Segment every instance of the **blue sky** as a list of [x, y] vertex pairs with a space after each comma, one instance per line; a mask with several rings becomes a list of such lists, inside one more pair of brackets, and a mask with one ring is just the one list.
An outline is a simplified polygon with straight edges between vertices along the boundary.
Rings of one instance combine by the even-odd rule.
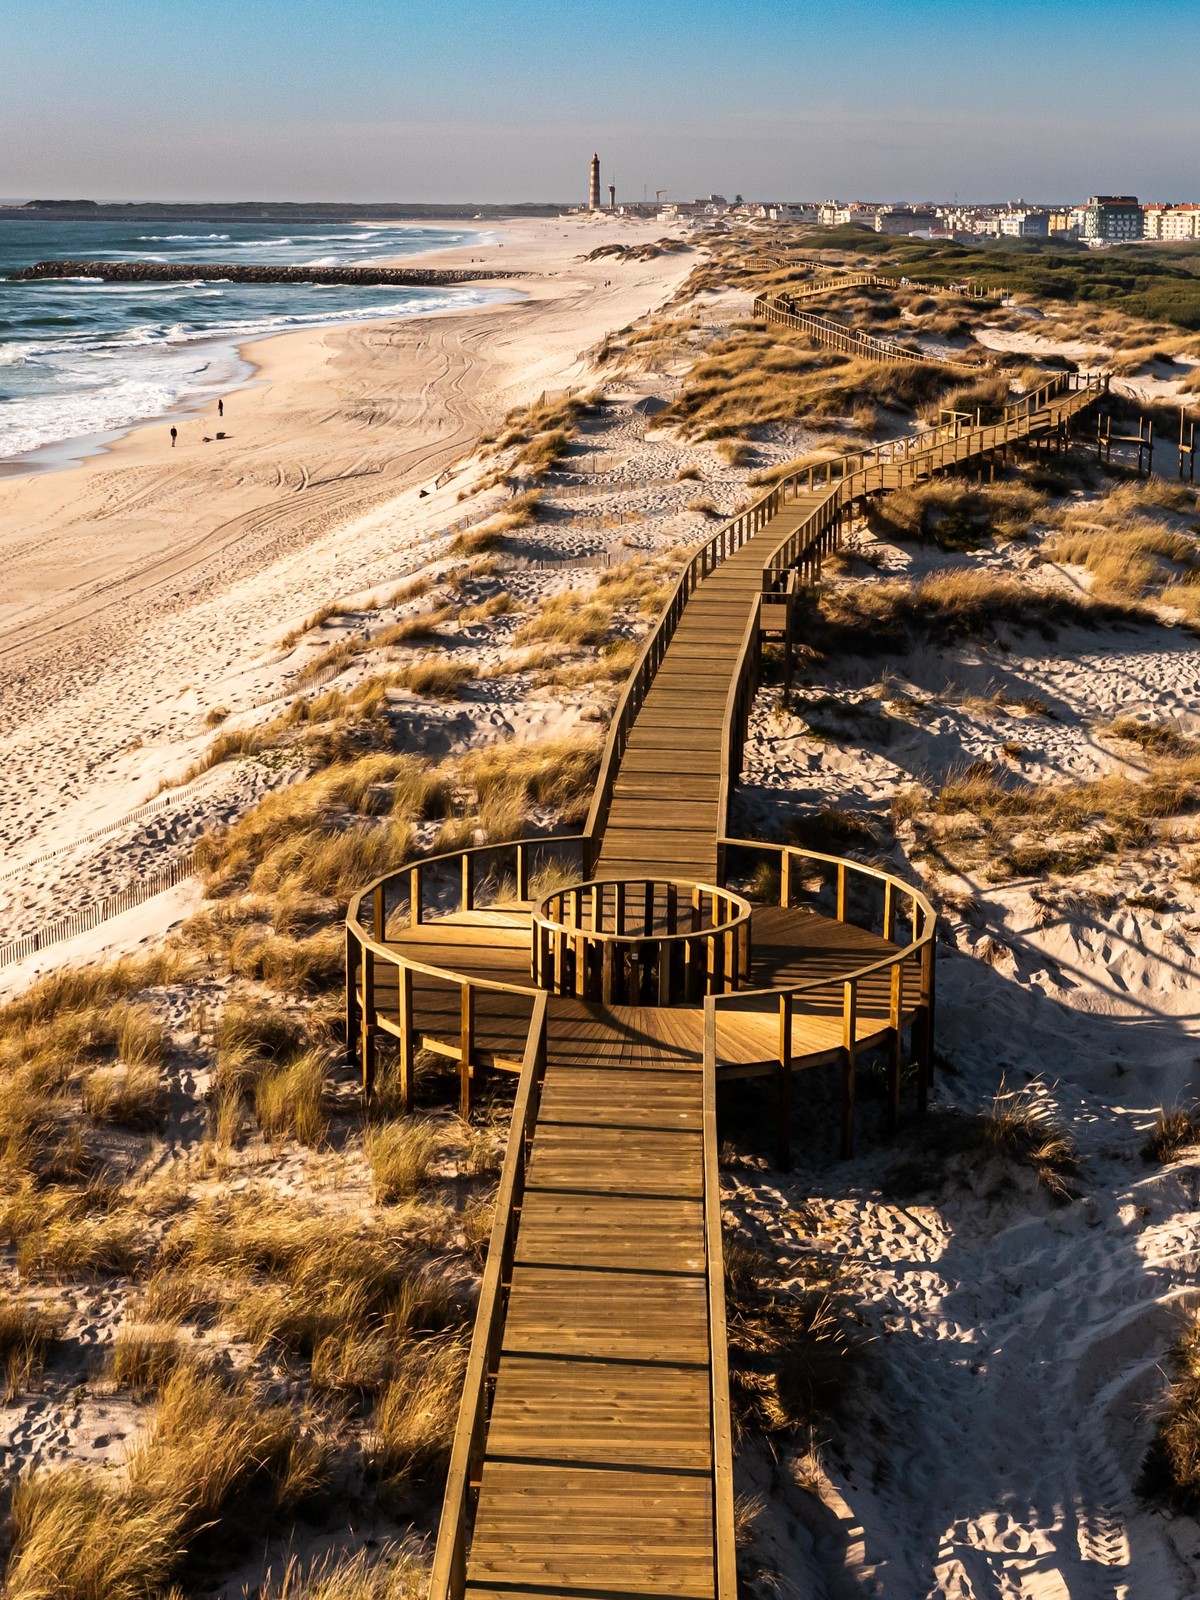
[[1099, 190], [1138, 192], [1143, 198], [1200, 199], [1199, 0], [887, 0], [629, 0], [486, 3], [481, 0], [157, 0], [0, 0], [0, 195], [183, 199], [505, 200], [582, 198], [592, 148], [623, 197], [664, 188], [676, 199], [714, 190], [759, 197], [995, 198], [1068, 199]]

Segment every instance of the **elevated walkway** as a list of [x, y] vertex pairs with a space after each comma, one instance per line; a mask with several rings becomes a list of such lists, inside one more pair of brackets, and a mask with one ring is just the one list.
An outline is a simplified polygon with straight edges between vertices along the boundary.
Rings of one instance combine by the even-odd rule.
[[[1097, 381], [1060, 375], [1007, 410], [999, 424], [944, 427], [791, 476], [714, 536], [690, 561], [626, 687], [612, 723], [586, 832], [578, 838], [515, 841], [410, 863], [357, 895], [347, 916], [347, 1030], [371, 1090], [381, 1039], [392, 1039], [403, 1093], [411, 1101], [415, 1052], [428, 1047], [457, 1062], [464, 1115], [481, 1073], [516, 1072], [517, 1093], [448, 1477], [431, 1585], [431, 1600], [642, 1600], [736, 1600], [732, 1473], [715, 1096], [719, 1079], [770, 1073], [776, 1085], [780, 1163], [787, 1161], [793, 1072], [835, 1061], [842, 1071], [842, 1151], [851, 1149], [858, 1054], [872, 1045], [887, 1048], [890, 1117], [898, 1118], [905, 1052], [918, 1059], [918, 1104], [923, 1106], [934, 1040], [933, 908], [915, 888], [886, 871], [809, 851], [726, 837], [728, 804], [756, 682], [761, 611], [818, 574], [850, 504], [1060, 432], [1101, 390]], [[659, 983], [658, 1005], [602, 1005], [571, 997], [616, 965], [640, 998]], [[667, 993], [678, 971], [709, 986], [700, 1003], [679, 1003]], [[717, 922], [717, 901], [739, 903], [737, 926]], [[659, 888], [667, 898], [667, 932], [654, 926]], [[625, 929], [625, 892], [644, 925]], [[535, 906], [538, 971], [554, 993], [533, 982]], [[601, 926], [611, 891], [616, 932]]]

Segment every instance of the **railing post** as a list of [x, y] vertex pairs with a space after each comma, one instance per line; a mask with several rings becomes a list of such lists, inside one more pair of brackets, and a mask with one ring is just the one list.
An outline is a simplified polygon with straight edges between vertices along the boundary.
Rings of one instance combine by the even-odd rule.
[[422, 903], [423, 892], [422, 869], [420, 865], [415, 865], [410, 870], [410, 925], [414, 927], [419, 926], [422, 921], [423, 908]]
[[470, 913], [474, 908], [474, 855], [466, 850], [461, 859], [461, 899], [460, 910]]
[[899, 1127], [900, 1111], [900, 1092], [903, 1044], [902, 1007], [902, 960], [896, 960], [892, 966], [890, 976], [890, 997], [889, 1020], [892, 1031], [891, 1044], [892, 1048], [888, 1066], [888, 1119], [890, 1128], [893, 1132]]
[[779, 996], [779, 1028], [777, 1082], [777, 1167], [784, 1172], [790, 1170], [791, 1123], [792, 1115], [792, 1022], [793, 996], [789, 990]]
[[357, 980], [360, 962], [360, 947], [352, 924], [347, 922], [345, 930], [345, 1028], [347, 1064], [353, 1066], [356, 1062], [359, 1021], [357, 991]]
[[364, 949], [362, 953], [363, 967], [363, 1001], [361, 1017], [361, 1064], [363, 1093], [369, 1095], [373, 1087], [376, 1067], [376, 1031], [375, 969], [376, 957], [370, 949]]
[[374, 888], [372, 899], [373, 936], [377, 943], [383, 943], [385, 936], [385, 910], [384, 887], [381, 883]]
[[836, 891], [837, 903], [837, 920], [843, 923], [846, 919], [847, 897], [847, 869], [844, 861], [839, 861], [837, 867], [837, 887]]
[[528, 857], [526, 847], [523, 843], [517, 843], [516, 848], [516, 898], [518, 902], [526, 902], [529, 897]]
[[406, 1114], [411, 1113], [413, 1105], [413, 1084], [415, 1045], [414, 1031], [413, 976], [412, 969], [401, 963], [398, 967], [398, 1019], [400, 1032], [399, 1047], [399, 1070], [402, 1105]]
[[918, 1079], [918, 1110], [923, 1113], [927, 1110], [929, 1085], [932, 1077], [934, 1037], [935, 1001], [934, 937], [932, 935], [921, 951], [921, 1010], [919, 1022]]
[[843, 1159], [849, 1159], [853, 1155], [856, 1081], [857, 1023], [857, 980], [850, 980], [843, 985], [844, 994], [843, 1017], [843, 1081], [841, 1155]]
[[465, 1121], [469, 1119], [471, 1098], [471, 1067], [474, 1050], [475, 1026], [475, 993], [471, 982], [465, 981], [461, 988], [460, 1036], [460, 1098], [459, 1115]]

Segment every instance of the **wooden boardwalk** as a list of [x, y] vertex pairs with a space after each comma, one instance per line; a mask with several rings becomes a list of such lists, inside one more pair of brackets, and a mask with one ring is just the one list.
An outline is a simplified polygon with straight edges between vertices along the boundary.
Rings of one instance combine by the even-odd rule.
[[[376, 885], [375, 939], [350, 972], [350, 1018], [363, 1017], [364, 1064], [372, 1029], [395, 1032], [408, 1056], [421, 1044], [458, 1060], [466, 1108], [473, 1076], [500, 1069], [521, 1074], [432, 1571], [431, 1600], [736, 1600], [736, 1571], [716, 1118], [717, 1077], [775, 1071], [785, 1154], [793, 1066], [842, 1062], [846, 1140], [858, 1050], [891, 1040], [889, 1083], [898, 1109], [902, 1036], [924, 1027], [923, 1060], [932, 1047], [932, 909], [905, 884], [887, 878], [881, 935], [847, 916], [847, 864], [835, 862], [837, 919], [794, 901], [790, 859], [781, 856], [779, 904], [752, 911], [748, 987], [698, 1007], [603, 1007], [538, 991], [530, 974], [530, 904], [521, 900], [477, 910], [465, 860], [460, 911], [391, 929]], [[590, 877], [721, 883], [723, 847], [772, 850], [724, 839], [752, 678], [762, 593], [791, 567], [812, 575], [846, 505], [1057, 431], [1096, 391], [1035, 395], [997, 425], [936, 432], [773, 491], [694, 558], [626, 690], [613, 727], [584, 844], [598, 843]], [[909, 918], [909, 942], [897, 944], [896, 915]]]
[[466, 1577], [466, 1593], [477, 1597], [595, 1595], [715, 1596], [713, 1373], [724, 1371], [722, 1307], [720, 1349], [712, 1343], [705, 1231], [703, 1044], [699, 1013], [664, 1009], [591, 1011], [581, 1003], [551, 999], [541, 1099], [528, 1163]]

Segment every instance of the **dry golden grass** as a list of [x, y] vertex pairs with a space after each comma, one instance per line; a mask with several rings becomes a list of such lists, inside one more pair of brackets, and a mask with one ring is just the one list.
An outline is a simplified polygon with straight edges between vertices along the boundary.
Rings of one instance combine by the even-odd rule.
[[145, 1130], [161, 1125], [165, 1112], [165, 1095], [159, 1069], [150, 1062], [121, 1067], [97, 1068], [84, 1077], [81, 1084], [81, 1101], [84, 1111], [96, 1121], [123, 1126], [136, 1130]]
[[258, 1600], [425, 1600], [428, 1574], [418, 1552], [411, 1546], [389, 1542], [378, 1549], [362, 1550], [350, 1557], [340, 1558], [330, 1555], [313, 1565], [303, 1566], [294, 1560], [278, 1585], [263, 1589]]
[[426, 1477], [449, 1457], [466, 1359], [466, 1345], [458, 1338], [435, 1344], [424, 1342], [381, 1393], [372, 1418], [372, 1464], [385, 1481], [405, 1482]]
[[1161, 1109], [1141, 1153], [1147, 1161], [1166, 1165], [1200, 1146], [1200, 1106], [1177, 1106]]
[[1138, 1487], [1142, 1493], [1193, 1514], [1200, 1503], [1200, 1316], [1191, 1312], [1170, 1353], [1171, 1380], [1159, 1404], [1155, 1438], [1146, 1457]]
[[1018, 1090], [1008, 1090], [1002, 1085], [983, 1121], [985, 1143], [987, 1147], [1034, 1170], [1040, 1185], [1060, 1199], [1074, 1196], [1074, 1179], [1078, 1173], [1079, 1157], [1070, 1136], [1061, 1126], [1042, 1085], [1037, 1080]]
[[1031, 583], [1026, 579], [983, 571], [962, 570], [932, 574], [915, 584], [900, 580], [865, 582], [824, 591], [819, 602], [829, 648], [837, 648], [843, 643], [863, 652], [894, 648], [911, 632], [920, 632], [942, 641], [986, 633], [1000, 624], [1042, 630], [1067, 622], [1089, 626], [1137, 617], [1140, 610], [1126, 601], [1103, 602]]
[[866, 361], [812, 348], [805, 335], [775, 326], [765, 330], [751, 324], [735, 330], [727, 340], [711, 347], [690, 372], [685, 386], [663, 420], [676, 423], [685, 437], [723, 438], [754, 431], [772, 424], [849, 416], [857, 404], [875, 403], [908, 409], [938, 401], [961, 385], [961, 375], [936, 365]]
[[[354, 636], [337, 642], [305, 664], [295, 680], [298, 688], [334, 667], [345, 667], [363, 654], [436, 638], [439, 628], [455, 617], [452, 608], [440, 606], [398, 621], [367, 636]], [[223, 737], [230, 739], [249, 738], [250, 742], [246, 750], [234, 749], [231, 754], [250, 753], [260, 747], [254, 742], [252, 729], [244, 736], [232, 731]], [[212, 753], [222, 743], [219, 738], [197, 770], [216, 764], [216, 759], [229, 759], [226, 754], [213, 759]]]
[[326, 1059], [323, 1051], [310, 1049], [281, 1064], [269, 1068], [259, 1076], [255, 1088], [255, 1107], [259, 1125], [266, 1137], [275, 1144], [289, 1138], [310, 1146], [323, 1144], [330, 1121], [325, 1111]]
[[476, 669], [465, 663], [448, 661], [442, 658], [428, 657], [390, 675], [391, 682], [416, 694], [439, 699], [455, 699], [465, 685], [476, 677]]
[[1174, 725], [1158, 722], [1147, 722], [1131, 717], [1121, 717], [1096, 731], [1136, 744], [1150, 755], [1157, 757], [1184, 758], [1200, 756], [1200, 740], [1185, 735]]
[[1195, 539], [1143, 517], [1129, 517], [1117, 528], [1081, 526], [1076, 518], [1070, 531], [1061, 533], [1043, 544], [1042, 553], [1046, 559], [1081, 566], [1092, 575], [1091, 592], [1101, 599], [1136, 600], [1178, 577], [1177, 566], [1183, 566], [1188, 573], [1200, 570], [1200, 548]]
[[9, 1562], [5, 1592], [9, 1600], [142, 1600], [162, 1590], [180, 1556], [184, 1517], [179, 1505], [152, 1501], [137, 1505], [111, 1481], [84, 1467], [42, 1471], [18, 1481], [13, 1490], [11, 1517], [12, 1554]]
[[0, 1368], [3, 1372], [5, 1398], [11, 1400], [39, 1383], [48, 1356], [60, 1339], [64, 1320], [60, 1314], [52, 1314], [43, 1306], [22, 1301], [5, 1294], [0, 1299]]
[[[1018, 876], [1077, 873], [1130, 846], [1141, 845], [1150, 838], [1155, 824], [1193, 808], [1200, 799], [1200, 757], [1159, 761], [1141, 779], [1115, 774], [1085, 782], [1037, 787], [1013, 786], [1010, 775], [984, 767], [973, 768], [943, 784], [934, 802], [930, 835], [939, 853], [957, 869], [982, 867], [991, 882]], [[966, 830], [958, 825], [961, 817], [971, 820]]]
[[1046, 519], [1050, 513], [1047, 496], [1022, 483], [1004, 483], [968, 489], [954, 480], [938, 479], [913, 487], [894, 491], [881, 500], [871, 516], [881, 535], [895, 538], [932, 539], [944, 549], [975, 549], [987, 538], [1011, 539], [1022, 535], [1031, 521]]
[[593, 646], [602, 643], [608, 636], [614, 620], [614, 607], [601, 600], [572, 590], [545, 600], [535, 614], [518, 629], [514, 636], [514, 644], [529, 645], [550, 641], [570, 647]]
[[0, 1213], [0, 1233], [16, 1247], [18, 1268], [24, 1278], [57, 1279], [96, 1277], [137, 1276], [153, 1257], [153, 1234], [143, 1213], [121, 1204], [112, 1192], [102, 1188], [33, 1190], [27, 1188], [10, 1197]]
[[158, 1391], [185, 1358], [176, 1325], [160, 1323], [127, 1323], [119, 1329], [110, 1348], [105, 1366], [105, 1379], [117, 1389], [128, 1390], [139, 1398]]
[[364, 1148], [371, 1171], [375, 1199], [383, 1204], [414, 1198], [429, 1181], [433, 1167], [446, 1150], [447, 1129], [444, 1123], [421, 1118], [389, 1121], [366, 1132]]

